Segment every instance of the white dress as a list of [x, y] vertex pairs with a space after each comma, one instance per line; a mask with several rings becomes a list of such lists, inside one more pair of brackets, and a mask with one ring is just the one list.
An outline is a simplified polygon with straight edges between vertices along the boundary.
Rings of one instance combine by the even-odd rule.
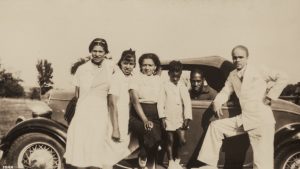
[[105, 138], [107, 134], [108, 115], [107, 98], [112, 72], [112, 65], [110, 60], [104, 60], [99, 68], [90, 61], [79, 67], [74, 78], [74, 85], [79, 86], [80, 90], [79, 98], [77, 104], [75, 114], [69, 126], [67, 134], [67, 138], [66, 151], [64, 156], [67, 164], [79, 167], [87, 167], [92, 166], [101, 168], [103, 165], [103, 154]]
[[120, 142], [114, 142], [111, 137], [113, 128], [112, 125], [111, 120], [109, 120], [108, 129], [108, 133], [105, 146], [106, 149], [105, 154], [106, 154], [105, 159], [105, 165], [110, 166], [112, 166], [126, 157], [131, 154], [132, 150], [129, 147], [130, 139], [130, 135], [128, 131], [129, 119], [130, 98], [128, 89], [129, 81], [130, 81], [132, 76], [125, 76], [122, 71], [118, 68], [113, 75], [109, 92], [109, 94], [111, 94], [118, 97], [117, 104], [118, 115], [118, 119], [120, 135]]

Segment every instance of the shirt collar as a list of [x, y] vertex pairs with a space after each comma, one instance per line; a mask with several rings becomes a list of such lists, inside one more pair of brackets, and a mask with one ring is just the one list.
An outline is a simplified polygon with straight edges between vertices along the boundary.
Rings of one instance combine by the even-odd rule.
[[99, 65], [95, 64], [92, 60], [89, 60], [90, 65], [93, 67], [101, 68], [105, 61], [105, 59], [103, 59]]
[[193, 92], [192, 88], [191, 90], [190, 88], [190, 94], [193, 98], [197, 98], [203, 94], [208, 94], [209, 93], [209, 89], [208, 85], [204, 85], [206, 86], [203, 86], [202, 90], [199, 92]]
[[169, 80], [168, 79], [168, 83], [172, 85], [173, 86], [178, 87], [180, 87], [184, 84], [180, 81], [178, 81], [177, 85], [172, 82]]
[[120, 74], [121, 76], [128, 77], [132, 77], [133, 75], [131, 71], [131, 74], [128, 76], [126, 76], [123, 72], [119, 66], [116, 66], [119, 68], [115, 69], [115, 72], [113, 73]]
[[239, 78], [243, 77], [247, 66], [246, 64], [241, 70], [237, 70], [237, 75]]
[[205, 93], [205, 94], [209, 93], [209, 90], [207, 85], [205, 85], [205, 87], [204, 85], [201, 93]]

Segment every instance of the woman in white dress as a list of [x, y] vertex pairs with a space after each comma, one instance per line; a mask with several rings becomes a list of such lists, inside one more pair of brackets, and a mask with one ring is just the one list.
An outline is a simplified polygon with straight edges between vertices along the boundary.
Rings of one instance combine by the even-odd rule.
[[79, 98], [76, 106], [75, 114], [69, 126], [67, 134], [67, 138], [66, 151], [64, 156], [67, 164], [80, 168], [103, 168], [103, 154], [105, 139], [107, 133], [108, 117], [109, 117], [107, 105], [107, 96], [112, 75], [112, 70], [113, 66], [110, 60], [104, 58], [109, 53], [106, 41], [104, 39], [96, 38], [90, 43], [89, 50], [92, 56], [91, 60], [86, 62], [78, 68], [74, 76], [74, 84], [76, 87], [76, 96]]
[[129, 147], [130, 135], [128, 131], [129, 119], [130, 98], [129, 95], [129, 82], [132, 77], [132, 72], [136, 65], [136, 60], [135, 51], [130, 49], [124, 51], [121, 56], [120, 60], [118, 62], [118, 67], [113, 74], [111, 84], [108, 95], [108, 103], [110, 114], [111, 119], [108, 128], [108, 135], [105, 148], [106, 148], [105, 154], [106, 154], [105, 164], [106, 168], [109, 168], [129, 155], [130, 155], [131, 151]]

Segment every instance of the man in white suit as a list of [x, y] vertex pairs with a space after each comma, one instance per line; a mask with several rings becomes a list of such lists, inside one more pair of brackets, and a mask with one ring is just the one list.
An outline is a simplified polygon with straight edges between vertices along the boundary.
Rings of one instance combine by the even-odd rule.
[[274, 144], [273, 146], [275, 127], [275, 120], [270, 106], [272, 100], [277, 99], [280, 94], [287, 83], [287, 78], [282, 74], [278, 72], [274, 72], [270, 71], [265, 68], [259, 68], [255, 65], [247, 64], [249, 52], [245, 46], [240, 45], [233, 48], [232, 53], [233, 62], [236, 67], [237, 68], [230, 73], [224, 86], [213, 102], [213, 108], [219, 118], [223, 115], [222, 110], [222, 106], [229, 98], [232, 93], [235, 92], [240, 102], [242, 112], [241, 114], [231, 118], [218, 119], [210, 124], [200, 151], [198, 159], [208, 165], [203, 168], [217, 168], [217, 165], [219, 157], [219, 152], [224, 138], [246, 133], [248, 133], [253, 152], [253, 169], [273, 169], [273, 162]]

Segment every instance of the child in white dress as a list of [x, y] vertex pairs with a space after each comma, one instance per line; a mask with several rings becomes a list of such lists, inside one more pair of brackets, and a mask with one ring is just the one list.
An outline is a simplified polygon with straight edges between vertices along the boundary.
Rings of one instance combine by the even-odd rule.
[[[179, 81], [182, 73], [182, 64], [178, 61], [172, 61], [169, 65], [169, 70], [168, 74], [170, 79], [163, 84], [161, 95], [158, 102], [158, 108], [159, 116], [162, 121], [163, 128], [167, 131], [167, 155], [169, 159], [169, 168], [183, 168], [179, 165], [180, 160], [178, 156], [178, 152], [182, 146], [186, 143], [185, 133], [188, 128], [189, 123], [192, 118], [191, 102], [189, 94], [188, 89], [183, 82]], [[175, 138], [178, 143], [178, 147], [174, 147]], [[173, 148], [177, 152], [173, 154]]]

